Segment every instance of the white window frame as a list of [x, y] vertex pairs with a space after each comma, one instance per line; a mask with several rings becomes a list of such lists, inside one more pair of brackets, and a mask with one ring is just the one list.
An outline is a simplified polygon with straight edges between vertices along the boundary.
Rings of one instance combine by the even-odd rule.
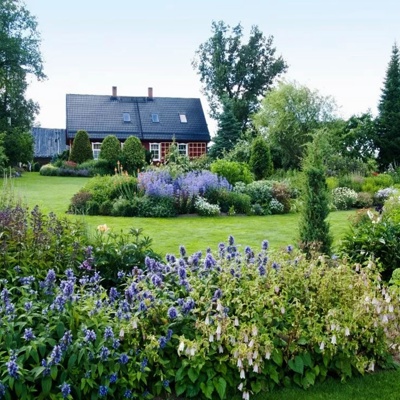
[[[150, 143], [149, 145], [149, 149], [152, 154], [153, 152], [153, 161], [160, 161], [161, 159], [161, 144], [159, 143]], [[154, 148], [157, 147], [156, 149]], [[158, 152], [158, 156], [157, 154]]]
[[187, 123], [187, 117], [185, 113], [181, 113], [179, 114], [180, 120], [180, 122], [183, 123]]
[[178, 146], [178, 150], [179, 154], [184, 156], [188, 156], [188, 144], [186, 143], [178, 143], [177, 146]]
[[99, 157], [101, 149], [101, 142], [92, 142], [92, 147], [93, 159], [97, 160]]

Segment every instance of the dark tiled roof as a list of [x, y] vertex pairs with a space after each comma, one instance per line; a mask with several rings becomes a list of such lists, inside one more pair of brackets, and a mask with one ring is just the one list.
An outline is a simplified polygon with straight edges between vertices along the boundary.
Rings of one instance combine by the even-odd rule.
[[[101, 140], [108, 135], [115, 135], [120, 139], [125, 139], [130, 136], [136, 136], [142, 140], [148, 141], [155, 140], [171, 140], [174, 135], [177, 140], [186, 141], [210, 141], [210, 136], [201, 103], [199, 98], [179, 98], [155, 97], [151, 99], [144, 97], [112, 97], [104, 95], [87, 95], [67, 94], [66, 101], [67, 129], [67, 138], [73, 138], [78, 130], [86, 130], [92, 140]], [[123, 122], [123, 113], [130, 113], [130, 122]], [[181, 123], [180, 113], [186, 114], [187, 123]], [[152, 114], [158, 114], [159, 122], [152, 122]]]
[[51, 157], [56, 154], [59, 154], [66, 150], [66, 134], [64, 129], [51, 129], [47, 128], [34, 127], [32, 130], [32, 134], [34, 137], [34, 157], [42, 157], [46, 158]]

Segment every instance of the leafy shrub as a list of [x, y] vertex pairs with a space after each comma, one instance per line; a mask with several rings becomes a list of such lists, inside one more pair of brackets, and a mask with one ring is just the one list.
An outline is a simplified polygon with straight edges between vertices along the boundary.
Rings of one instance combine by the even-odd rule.
[[112, 164], [108, 161], [104, 159], [98, 159], [96, 160], [89, 160], [79, 164], [79, 168], [81, 169], [85, 169], [89, 171], [90, 176], [101, 175], [110, 175], [114, 174], [115, 164]]
[[113, 216], [119, 216], [128, 217], [135, 216], [136, 209], [132, 201], [122, 197], [115, 200], [112, 207], [111, 214]]
[[223, 159], [219, 159], [212, 163], [210, 167], [211, 172], [227, 179], [228, 182], [232, 185], [240, 181], [248, 184], [253, 181], [253, 177], [247, 164], [232, 161], [228, 161]]
[[72, 197], [71, 202], [68, 209], [68, 212], [75, 214], [87, 214], [88, 212], [88, 202], [93, 199], [92, 198], [92, 194], [86, 190], [82, 189]]
[[251, 206], [251, 212], [252, 214], [260, 216], [265, 215], [266, 212], [265, 211], [264, 207], [257, 203], [256, 203]]
[[374, 202], [374, 200], [372, 194], [367, 192], [360, 192], [358, 193], [357, 194], [357, 199], [355, 205], [358, 208], [368, 208], [372, 206]]
[[107, 200], [111, 198], [111, 194], [114, 192], [115, 194], [115, 187], [113, 183], [114, 177], [112, 176], [95, 176], [88, 181], [85, 185], [82, 190], [84, 190], [91, 193], [93, 200], [100, 204]]
[[199, 196], [198, 196], [195, 201], [195, 209], [200, 216], [218, 216], [220, 213], [220, 208], [218, 205], [209, 203], [203, 198]]
[[346, 210], [352, 207], [356, 204], [358, 198], [357, 193], [353, 190], [346, 187], [339, 187], [332, 190], [332, 202], [334, 206], [337, 210]]
[[58, 168], [54, 166], [51, 164], [44, 164], [40, 169], [40, 175], [45, 176], [57, 176], [58, 174]]
[[340, 186], [339, 183], [339, 179], [337, 177], [329, 176], [331, 177], [327, 177], [326, 180], [327, 186], [329, 191], [331, 191], [336, 188]]
[[291, 193], [289, 185], [285, 182], [274, 182], [272, 186], [272, 194], [273, 198], [277, 200], [279, 203], [283, 205], [283, 213], [287, 213], [290, 211], [291, 205], [290, 198], [291, 200]]
[[90, 141], [89, 136], [87, 132], [83, 130], [79, 130], [76, 134], [74, 139], [69, 157], [69, 160], [75, 162], [79, 164], [89, 160], [93, 159], [93, 155]]
[[251, 200], [253, 204], [257, 203], [263, 206], [268, 205], [271, 200], [273, 195], [273, 191], [272, 187], [273, 185], [271, 181], [264, 181], [255, 181], [245, 186], [242, 186], [238, 184], [235, 186], [235, 190], [240, 190], [240, 192], [244, 193], [250, 196]]
[[138, 138], [131, 135], [124, 143], [122, 151], [122, 160], [124, 167], [128, 172], [128, 173], [136, 175], [138, 170], [142, 169], [145, 164], [145, 149]]
[[361, 211], [353, 221], [349, 231], [345, 236], [342, 241], [341, 251], [347, 255], [353, 262], [357, 262], [361, 264], [365, 264], [371, 259], [378, 262], [382, 271], [382, 278], [386, 280], [390, 279], [393, 270], [400, 267], [400, 254], [398, 250], [400, 247], [400, 227], [399, 223], [392, 220], [390, 213], [384, 212], [381, 216], [377, 213], [369, 211]]
[[396, 286], [400, 287], [400, 268], [396, 268], [398, 269], [394, 269], [392, 273], [392, 276], [389, 283], [393, 285], [398, 285]]
[[270, 202], [268, 207], [271, 214], [280, 214], [284, 213], [285, 208], [283, 204], [278, 201], [277, 199], [273, 198]]
[[148, 196], [146, 195], [142, 197], [136, 197], [134, 200], [134, 206], [137, 210], [137, 217], [155, 217], [157, 218], [172, 217], [176, 216], [176, 212], [174, 204], [174, 199], [170, 197], [164, 196]]
[[377, 174], [377, 175], [366, 177], [362, 185], [362, 191], [367, 192], [369, 192], [373, 194], [377, 192], [379, 189], [383, 189], [387, 187], [391, 187], [393, 184], [393, 179], [391, 175], [387, 174]]
[[225, 189], [211, 189], [206, 192], [204, 197], [209, 203], [218, 205], [220, 207], [220, 211], [227, 213], [232, 206], [237, 213], [244, 214], [249, 214], [251, 210], [251, 198], [247, 194], [229, 191]]
[[376, 192], [374, 196], [375, 202], [381, 204], [382, 204], [390, 197], [397, 194], [398, 192], [398, 190], [392, 187], [388, 187], [388, 188], [381, 189]]
[[100, 215], [104, 215], [106, 216], [111, 215], [113, 207], [113, 202], [110, 200], [106, 200], [102, 202], [101, 201], [99, 208], [99, 213]]

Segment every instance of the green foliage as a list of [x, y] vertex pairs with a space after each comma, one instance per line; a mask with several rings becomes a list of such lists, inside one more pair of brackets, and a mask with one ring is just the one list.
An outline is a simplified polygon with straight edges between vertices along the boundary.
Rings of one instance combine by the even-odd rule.
[[357, 198], [355, 206], [358, 208], [368, 208], [372, 206], [374, 201], [373, 195], [371, 193], [365, 192], [360, 192], [358, 193], [357, 194]]
[[123, 165], [125, 169], [128, 173], [136, 175], [138, 170], [142, 169], [145, 164], [145, 150], [143, 146], [138, 138], [131, 135], [124, 143], [122, 151], [122, 159]]
[[116, 164], [112, 164], [106, 160], [104, 159], [98, 159], [96, 160], [92, 159], [79, 164], [79, 168], [83, 170], [87, 170], [89, 175], [89, 176], [104, 175], [110, 175], [114, 174]]
[[375, 194], [379, 189], [383, 189], [387, 187], [389, 187], [393, 185], [393, 179], [391, 175], [387, 174], [379, 174], [368, 177], [365, 178], [362, 184], [362, 191], [372, 193], [370, 194]]
[[282, 203], [283, 208], [282, 212], [287, 214], [290, 210], [291, 206], [290, 198], [291, 200], [291, 191], [289, 185], [285, 182], [273, 182], [272, 187], [272, 194], [273, 198], [279, 202], [281, 205]]
[[19, 161], [24, 163], [32, 161], [33, 155], [33, 138], [30, 131], [39, 108], [38, 104], [25, 96], [30, 81], [33, 77], [39, 80], [46, 78], [43, 72], [43, 63], [40, 51], [40, 34], [37, 28], [37, 20], [29, 11], [22, 1], [2, 0], [0, 10], [0, 41], [1, 45], [0, 82], [0, 102], [1, 106], [0, 117], [0, 133], [5, 133], [6, 137], [4, 143], [5, 153], [11, 165], [16, 165]]
[[233, 185], [237, 182], [249, 183], [253, 181], [253, 177], [247, 164], [231, 161], [227, 161], [223, 159], [220, 159], [213, 162], [210, 167], [211, 171], [212, 172], [227, 179], [229, 183]]
[[221, 210], [220, 209], [219, 205], [215, 204], [211, 204], [205, 199], [199, 196], [198, 196], [195, 201], [194, 207], [199, 216], [203, 216], [210, 217], [219, 215]]
[[107, 135], [101, 143], [101, 147], [99, 157], [101, 159], [108, 161], [109, 164], [115, 166], [121, 158], [121, 143], [115, 135]]
[[146, 195], [142, 197], [137, 197], [133, 198], [134, 206], [137, 210], [136, 216], [141, 217], [153, 217], [157, 218], [176, 217], [176, 211], [174, 202], [173, 198], [165, 196], [148, 196]]
[[88, 209], [89, 207], [88, 202], [92, 200], [92, 194], [89, 192], [85, 190], [81, 190], [72, 197], [71, 202], [68, 209], [69, 212], [75, 214], [89, 214]]
[[91, 146], [89, 136], [87, 132], [83, 130], [79, 130], [76, 134], [73, 142], [70, 155], [69, 160], [80, 164], [86, 161], [93, 159], [93, 155]]
[[40, 169], [40, 175], [47, 176], [57, 176], [58, 174], [58, 168], [54, 166], [51, 164], [44, 164]]
[[253, 123], [260, 132], [264, 134], [270, 144], [275, 168], [279, 166], [285, 169], [299, 169], [306, 148], [306, 144], [312, 141], [314, 131], [324, 126], [327, 127], [329, 123], [335, 119], [334, 113], [336, 108], [334, 101], [329, 97], [322, 96], [316, 91], [312, 91], [305, 86], [298, 85], [297, 83], [289, 83], [281, 82], [278, 87], [268, 92], [262, 102], [261, 109], [253, 116]]
[[253, 140], [251, 147], [251, 153], [249, 163], [250, 168], [254, 175], [256, 180], [260, 180], [264, 179], [268, 177], [272, 174], [273, 170], [273, 166], [270, 149], [265, 140], [260, 135]]
[[323, 164], [323, 156], [325, 148], [323, 130], [315, 134], [314, 141], [307, 147], [307, 155], [303, 162], [304, 184], [302, 195], [303, 205], [300, 217], [299, 228], [301, 246], [306, 252], [310, 256], [313, 251], [319, 251], [326, 254], [329, 254], [332, 241], [332, 237], [329, 231], [329, 225], [326, 219], [329, 213], [329, 204], [327, 187]]
[[224, 98], [229, 97], [233, 104], [233, 111], [236, 119], [244, 130], [248, 122], [250, 114], [257, 109], [259, 96], [264, 96], [274, 82], [288, 68], [282, 57], [275, 57], [276, 50], [273, 46], [273, 37], [265, 37], [257, 26], [253, 26], [249, 36], [248, 43], [242, 45], [243, 33], [243, 27], [239, 24], [232, 29], [222, 21], [212, 21], [212, 36], [200, 46], [196, 53], [196, 57], [192, 64], [197, 71], [204, 86], [203, 90], [208, 100], [212, 117], [217, 118], [221, 111]]
[[[400, 225], [398, 220], [392, 218], [391, 213], [385, 212], [381, 215], [375, 212], [362, 210], [353, 221], [350, 229], [342, 241], [341, 250], [354, 262], [365, 264], [370, 260], [376, 261], [380, 266], [382, 273], [382, 278], [387, 281], [390, 279], [393, 270], [400, 267], [400, 255], [398, 251], [400, 244]], [[400, 207], [397, 203], [396, 210]]]
[[251, 199], [249, 195], [242, 193], [235, 192], [229, 191], [225, 189], [215, 189], [205, 192], [205, 198], [212, 204], [217, 204], [219, 207], [221, 212], [228, 213], [231, 208], [237, 213], [242, 214], [249, 214], [251, 210]]
[[400, 129], [400, 58], [399, 51], [397, 44], [393, 44], [391, 59], [387, 69], [381, 96], [378, 108], [379, 114], [377, 120], [377, 143], [379, 150], [378, 160], [380, 168], [383, 172], [391, 165], [394, 167], [400, 163], [400, 137], [399, 133]]
[[241, 123], [237, 119], [234, 113], [233, 104], [232, 100], [224, 98], [222, 103], [223, 105], [223, 109], [222, 113], [218, 117], [218, 128], [216, 136], [213, 139], [213, 144], [210, 149], [208, 153], [209, 157], [214, 160], [220, 158], [227, 152], [231, 151], [239, 140], [241, 135]]

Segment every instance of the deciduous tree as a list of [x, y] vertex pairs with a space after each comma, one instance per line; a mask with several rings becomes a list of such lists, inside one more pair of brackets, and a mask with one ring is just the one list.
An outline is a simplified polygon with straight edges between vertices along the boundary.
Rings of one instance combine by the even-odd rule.
[[265, 37], [257, 26], [252, 26], [248, 43], [242, 43], [243, 35], [243, 27], [239, 24], [232, 28], [222, 21], [214, 22], [212, 24], [212, 36], [198, 48], [192, 65], [197, 71], [204, 86], [203, 91], [209, 101], [211, 117], [216, 118], [221, 113], [223, 106], [223, 100], [225, 96], [233, 101], [233, 111], [237, 121], [241, 124], [241, 127], [244, 131], [249, 121], [249, 115], [257, 110], [260, 96], [264, 96], [266, 92], [274, 82], [276, 78], [286, 71], [287, 65], [281, 56], [276, 56], [276, 50], [273, 46], [273, 36]]
[[270, 144], [273, 155], [274, 167], [282, 167], [285, 169], [299, 169], [301, 164], [306, 144], [311, 142], [313, 131], [331, 122], [335, 119], [335, 114], [336, 104], [332, 98], [320, 95], [317, 91], [313, 91], [306, 87], [294, 82], [292, 83], [281, 82], [278, 87], [268, 92], [262, 102], [260, 110], [254, 115], [253, 120], [254, 124], [259, 131], [264, 134]]
[[[34, 77], [40, 80], [45, 78], [40, 50], [40, 35], [38, 31], [36, 18], [30, 14], [23, 2], [19, 0], [0, 0], [0, 132], [5, 132], [7, 136], [5, 140], [5, 150], [10, 162], [25, 161], [20, 158], [15, 159], [13, 152], [24, 153], [12, 146], [19, 143], [25, 144], [26, 138], [20, 137], [9, 140], [8, 135], [18, 136], [29, 132], [39, 108], [37, 103], [25, 97], [29, 79]], [[32, 147], [30, 157], [34, 155]]]

